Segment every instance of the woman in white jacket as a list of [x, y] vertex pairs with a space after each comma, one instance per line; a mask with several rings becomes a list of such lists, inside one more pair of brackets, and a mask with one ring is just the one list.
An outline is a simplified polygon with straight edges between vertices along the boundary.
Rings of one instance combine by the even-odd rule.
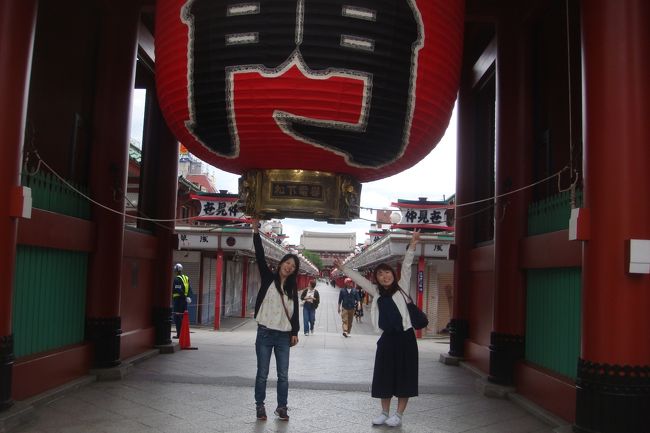
[[[385, 424], [393, 427], [401, 425], [404, 412], [410, 397], [418, 396], [418, 349], [415, 334], [411, 324], [406, 303], [407, 299], [402, 291], [409, 293], [411, 269], [416, 245], [420, 237], [419, 230], [415, 230], [404, 257], [399, 281], [397, 281], [396, 274], [392, 267], [384, 263], [377, 265], [373, 273], [375, 284], [357, 272], [335, 260], [334, 265], [372, 296], [371, 320], [376, 331], [382, 331], [377, 346], [371, 392], [372, 397], [381, 399], [382, 413], [372, 420], [373, 425]], [[389, 417], [392, 396], [397, 397], [397, 411]]]

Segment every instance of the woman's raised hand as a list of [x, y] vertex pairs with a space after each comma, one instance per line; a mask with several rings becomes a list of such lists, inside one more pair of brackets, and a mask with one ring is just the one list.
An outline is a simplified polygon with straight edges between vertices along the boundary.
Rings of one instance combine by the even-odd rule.
[[410, 242], [410, 246], [414, 249], [420, 238], [421, 234], [420, 230], [421, 229], [417, 228], [413, 230], [413, 234]]

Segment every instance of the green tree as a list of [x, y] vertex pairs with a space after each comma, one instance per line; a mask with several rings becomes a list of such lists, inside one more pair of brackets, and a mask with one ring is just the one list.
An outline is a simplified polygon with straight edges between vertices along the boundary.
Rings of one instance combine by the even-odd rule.
[[302, 255], [308, 259], [319, 271], [322, 270], [323, 266], [322, 260], [319, 254], [316, 253], [308, 250], [302, 250]]

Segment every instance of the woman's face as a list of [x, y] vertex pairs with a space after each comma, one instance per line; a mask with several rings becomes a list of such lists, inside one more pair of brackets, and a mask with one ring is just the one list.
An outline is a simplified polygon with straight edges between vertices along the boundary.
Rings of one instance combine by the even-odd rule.
[[389, 270], [385, 269], [381, 269], [376, 272], [376, 279], [378, 284], [384, 287], [388, 287], [392, 285], [394, 281], [394, 277], [392, 272]]
[[295, 272], [297, 266], [295, 260], [292, 258], [290, 258], [281, 263], [279, 271], [280, 277], [284, 279], [288, 277]]

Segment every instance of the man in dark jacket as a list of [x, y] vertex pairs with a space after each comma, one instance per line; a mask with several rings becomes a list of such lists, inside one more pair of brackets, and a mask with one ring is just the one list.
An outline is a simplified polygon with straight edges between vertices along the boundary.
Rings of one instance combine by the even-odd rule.
[[341, 315], [342, 323], [343, 336], [347, 338], [351, 331], [355, 309], [360, 300], [354, 283], [349, 277], [344, 280], [345, 287], [340, 290], [338, 301], [338, 313]]

